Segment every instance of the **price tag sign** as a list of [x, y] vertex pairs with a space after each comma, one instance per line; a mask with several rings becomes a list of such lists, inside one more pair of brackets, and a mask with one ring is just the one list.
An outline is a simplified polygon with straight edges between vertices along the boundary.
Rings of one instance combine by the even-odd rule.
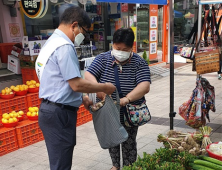
[[150, 22], [150, 28], [157, 28], [157, 16], [151, 16], [150, 19], [151, 24]]
[[157, 41], [157, 30], [150, 30], [150, 41]]
[[156, 54], [157, 52], [157, 43], [155, 41], [154, 43], [150, 43], [150, 54]]

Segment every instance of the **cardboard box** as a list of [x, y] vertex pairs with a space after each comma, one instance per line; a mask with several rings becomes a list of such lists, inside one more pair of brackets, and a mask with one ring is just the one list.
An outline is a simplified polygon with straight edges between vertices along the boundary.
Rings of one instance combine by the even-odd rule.
[[29, 43], [29, 48], [30, 56], [37, 55], [39, 54], [41, 49], [43, 45], [43, 44], [42, 40], [37, 40], [35, 41], [29, 41], [28, 45]]
[[15, 46], [13, 46], [12, 49], [11, 54], [17, 57], [21, 54], [22, 50], [22, 49]]
[[37, 55], [31, 56], [23, 55], [19, 55], [20, 63], [20, 67], [23, 68], [35, 68], [35, 62], [38, 56]]
[[[40, 35], [36, 35], [35, 37], [31, 37], [29, 38], [33, 40], [31, 41], [30, 42], [28, 36], [23, 36], [22, 43], [24, 54], [25, 55], [29, 55], [31, 56], [38, 55], [40, 51], [44, 44], [45, 44], [46, 40], [43, 40], [41, 39], [43, 37]], [[42, 40], [38, 40], [40, 39]]]
[[9, 70], [17, 74], [21, 74], [21, 71], [20, 62], [19, 58], [16, 57], [12, 55], [8, 55], [8, 67], [7, 65], [8, 70]]

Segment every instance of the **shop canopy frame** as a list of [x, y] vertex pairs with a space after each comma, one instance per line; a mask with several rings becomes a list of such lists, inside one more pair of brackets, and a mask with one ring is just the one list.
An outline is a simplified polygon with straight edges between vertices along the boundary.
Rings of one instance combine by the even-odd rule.
[[[174, 0], [170, 0], [169, 3], [169, 17], [170, 41], [169, 45], [170, 49], [170, 111], [169, 115], [170, 119], [170, 130], [173, 130], [173, 118], [175, 117], [176, 113], [175, 111], [174, 113]], [[117, 3], [142, 4], [149, 4], [162, 5], [166, 5], [168, 4], [167, 0], [97, 0], [97, 2]]]
[[215, 4], [222, 3], [222, 1], [220, 0], [199, 0], [199, 5], [210, 4]]

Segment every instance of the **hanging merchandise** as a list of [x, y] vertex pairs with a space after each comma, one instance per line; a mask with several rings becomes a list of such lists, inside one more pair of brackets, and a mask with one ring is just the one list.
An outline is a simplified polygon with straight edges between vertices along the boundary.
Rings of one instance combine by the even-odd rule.
[[[214, 27], [217, 27], [215, 19], [215, 12], [213, 7], [211, 10], [207, 10], [205, 15], [204, 22], [202, 30], [202, 33], [205, 33], [204, 38], [205, 36], [207, 40], [205, 44], [206, 46], [199, 49], [199, 52], [196, 52], [195, 55], [195, 62], [194, 60], [195, 68], [197, 74], [204, 74], [214, 72], [218, 72], [220, 69], [220, 61], [221, 49], [217, 47], [217, 49], [215, 49], [216, 46], [214, 45], [221, 45], [221, 42], [219, 34], [213, 34], [219, 37], [217, 42], [213, 42], [212, 31], [213, 29], [214, 31]], [[199, 40], [197, 44], [196, 43], [196, 48], [198, 47], [202, 39], [202, 35], [201, 35]], [[208, 21], [210, 20], [211, 22]]]
[[199, 52], [195, 54], [195, 62], [196, 70], [197, 74], [202, 74], [214, 72], [218, 72], [220, 69], [220, 60], [221, 50], [219, 49], [217, 49], [210, 52]]
[[179, 113], [181, 117], [183, 117], [186, 122], [187, 125], [191, 127], [196, 129], [202, 126], [205, 126], [206, 124], [206, 117], [210, 123], [209, 113], [209, 109], [210, 110], [214, 112], [216, 111], [215, 106], [215, 96], [214, 87], [210, 85], [210, 84], [207, 79], [201, 77], [201, 76], [197, 79], [196, 84], [196, 88], [194, 89], [192, 94], [189, 100], [181, 105], [179, 108]]

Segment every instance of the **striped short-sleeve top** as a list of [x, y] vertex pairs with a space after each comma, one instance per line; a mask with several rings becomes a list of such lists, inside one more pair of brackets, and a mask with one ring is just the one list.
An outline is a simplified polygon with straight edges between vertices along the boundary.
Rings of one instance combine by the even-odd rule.
[[[133, 90], [139, 83], [144, 82], [146, 81], [151, 82], [150, 75], [150, 70], [148, 65], [146, 61], [138, 55], [134, 53], [133, 54], [133, 55], [128, 63], [122, 65], [122, 68], [121, 72], [119, 67], [118, 65], [118, 70], [120, 85], [123, 96], [125, 96]], [[113, 63], [114, 58], [111, 54], [111, 51], [108, 51], [97, 56], [87, 70], [89, 72], [96, 78], [99, 83], [104, 83], [109, 82], [116, 86], [115, 79]], [[144, 101], [144, 97], [138, 100], [131, 103], [136, 105], [140, 104]], [[121, 123], [123, 122], [122, 113], [123, 113], [122, 108], [120, 112], [120, 117]], [[116, 100], [116, 94], [115, 91], [112, 95], [113, 100]]]

